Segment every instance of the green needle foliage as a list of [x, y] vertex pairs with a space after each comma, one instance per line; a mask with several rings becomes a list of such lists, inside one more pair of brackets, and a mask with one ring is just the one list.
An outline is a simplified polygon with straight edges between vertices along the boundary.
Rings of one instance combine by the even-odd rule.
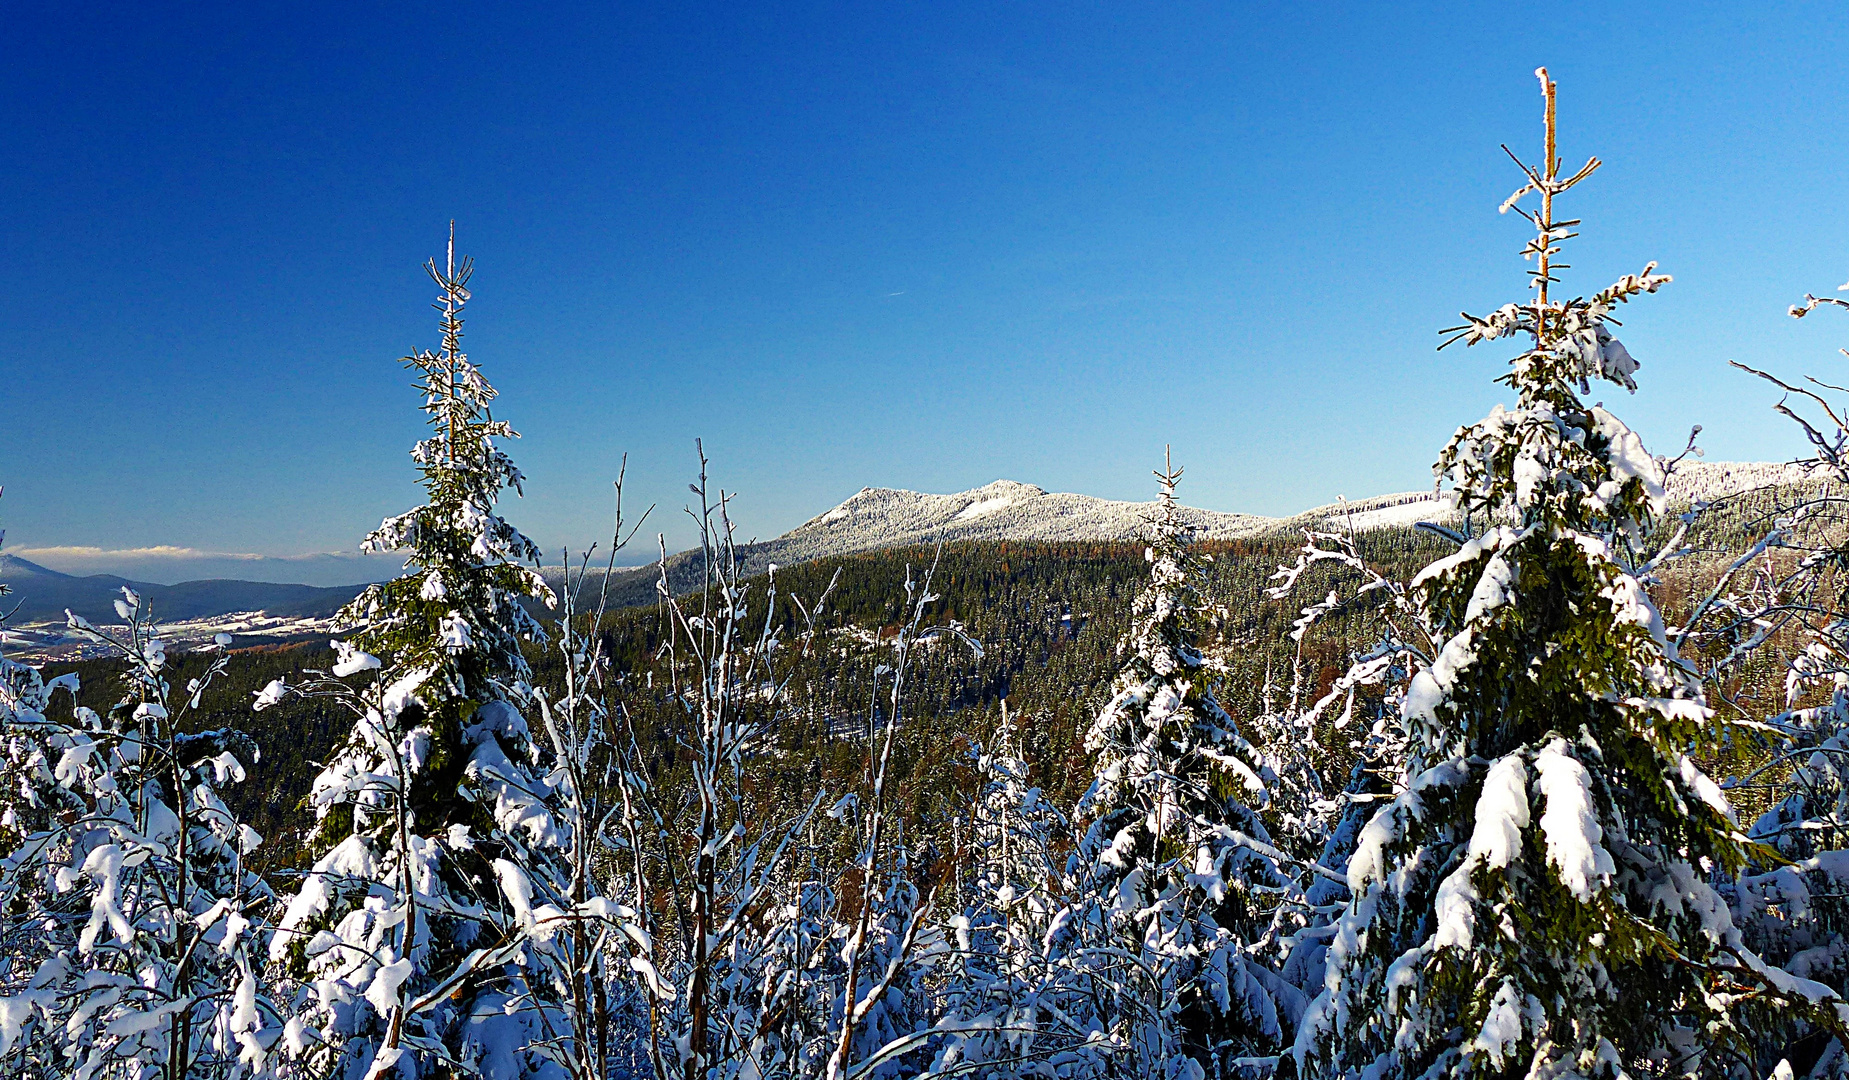
[[1200, 570], [1174, 492], [1179, 470], [1160, 472], [1161, 494], [1146, 555], [1151, 578], [1132, 606], [1128, 631], [1117, 645], [1121, 663], [1112, 698], [1092, 725], [1084, 743], [1093, 756], [1095, 779], [1077, 809], [1090, 823], [1078, 849], [1086, 886], [1110, 943], [1150, 975], [1115, 979], [1114, 984], [1149, 996], [1125, 1009], [1147, 1018], [1128, 1040], [1139, 1067], [1160, 1075], [1217, 1074], [1233, 1057], [1276, 1051], [1297, 1011], [1275, 1000], [1285, 989], [1264, 978], [1245, 950], [1269, 919], [1268, 902], [1294, 888], [1255, 810], [1267, 804], [1269, 769], [1212, 692], [1218, 672], [1197, 647], [1201, 629]]
[[554, 597], [537, 570], [541, 555], [537, 545], [493, 512], [499, 497], [509, 487], [519, 494], [524, 476], [493, 440], [518, 437], [509, 424], [493, 419], [490, 406], [497, 393], [461, 350], [462, 317], [473, 260], [456, 263], [452, 236], [447, 268], [426, 267], [443, 294], [434, 306], [441, 312], [442, 348], [405, 357], [402, 362], [419, 374], [415, 384], [425, 397], [424, 411], [434, 434], [412, 450], [429, 502], [383, 523], [363, 543], [366, 551], [407, 552], [406, 574], [365, 590], [342, 613], [361, 626], [353, 644], [405, 671], [428, 672], [416, 695], [427, 711], [463, 710], [463, 702], [486, 703], [523, 688], [529, 677], [519, 642], [544, 639], [540, 625], [517, 601], [526, 596], [553, 606]]

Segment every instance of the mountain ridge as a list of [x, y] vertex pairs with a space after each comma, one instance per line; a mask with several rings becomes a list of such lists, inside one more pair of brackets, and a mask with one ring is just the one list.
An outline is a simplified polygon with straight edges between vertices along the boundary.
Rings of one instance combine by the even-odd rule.
[[[1081, 542], [1138, 540], [1146, 536], [1146, 523], [1157, 505], [1046, 491], [1036, 485], [1005, 479], [961, 492], [943, 495], [867, 486], [837, 505], [773, 539], [738, 545], [746, 573], [866, 551], [969, 541]], [[1182, 507], [1200, 540], [1240, 539], [1285, 530], [1344, 528], [1361, 532], [1428, 522], [1453, 523], [1458, 517], [1447, 495], [1429, 489], [1332, 502], [1282, 518]], [[1811, 478], [1802, 467], [1780, 463], [1684, 461], [1671, 474], [1671, 497], [1698, 501], [1762, 487], [1795, 484]], [[612, 578], [612, 602], [620, 606], [652, 603], [657, 593], [658, 566], [645, 566], [617, 572]], [[698, 549], [668, 558], [669, 586], [678, 593], [698, 587], [702, 563]], [[556, 583], [561, 575], [554, 569], [548, 576]]]
[[[1048, 491], [1034, 484], [1004, 479], [962, 492], [938, 494], [869, 486], [776, 538], [739, 545], [746, 572], [874, 550], [969, 541], [1075, 542], [1132, 541], [1142, 538], [1156, 504]], [[114, 621], [113, 603], [124, 585], [146, 598], [162, 620], [188, 620], [255, 611], [282, 618], [326, 618], [364, 586], [315, 586], [210, 578], [164, 586], [111, 575], [72, 576], [0, 551], [0, 582], [14, 587], [0, 611], [14, 610], [12, 622], [61, 621], [66, 608], [95, 621]], [[1448, 498], [1429, 489], [1326, 504], [1283, 518], [1183, 507], [1183, 515], [1203, 540], [1239, 539], [1282, 530], [1343, 527], [1359, 531], [1455, 520]], [[1670, 493], [1680, 499], [1699, 501], [1762, 487], [1799, 483], [1811, 478], [1800, 466], [1779, 463], [1690, 461], [1679, 464], [1671, 476]], [[619, 571], [611, 577], [615, 601], [622, 607], [653, 602], [659, 568], [649, 565]], [[670, 586], [678, 592], [698, 587], [702, 557], [696, 548], [669, 557]], [[562, 572], [552, 567], [545, 575], [556, 584]]]

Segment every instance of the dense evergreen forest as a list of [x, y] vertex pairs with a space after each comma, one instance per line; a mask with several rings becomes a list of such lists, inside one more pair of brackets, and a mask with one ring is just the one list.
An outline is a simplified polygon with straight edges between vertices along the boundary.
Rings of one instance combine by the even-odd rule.
[[[827, 646], [815, 649], [792, 684], [790, 717], [779, 724], [779, 736], [826, 777], [851, 769], [863, 747], [870, 713], [871, 670], [885, 659], [878, 642], [902, 623], [905, 574], [937, 563], [935, 621], [961, 623], [983, 650], [934, 649], [911, 684], [913, 724], [904, 733], [900, 753], [908, 801], [921, 820], [967, 803], [972, 775], [938, 767], [964, 761], [994, 728], [1003, 698], [1023, 727], [1025, 753], [1042, 785], [1064, 806], [1074, 802], [1089, 782], [1082, 737], [1084, 727], [1109, 696], [1128, 607], [1147, 575], [1141, 544], [1003, 544], [875, 552], [780, 569], [776, 587], [787, 596], [814, 598], [839, 574], [830, 596]], [[314, 818], [301, 804], [316, 772], [345, 735], [351, 720], [328, 702], [294, 699], [254, 714], [248, 704], [264, 685], [334, 664], [331, 645], [313, 643], [240, 649], [192, 721], [201, 730], [228, 726], [248, 732], [263, 750], [248, 783], [228, 793], [239, 814], [267, 837], [262, 856], [280, 866], [297, 859]], [[1237, 715], [1259, 709], [1268, 671], [1286, 693], [1296, 652], [1286, 635], [1295, 607], [1263, 596], [1273, 571], [1293, 559], [1303, 537], [1281, 534], [1271, 538], [1200, 545], [1210, 558], [1211, 649], [1229, 663], [1225, 700]], [[626, 673], [632, 708], [643, 709], [663, 630], [663, 616], [652, 604], [607, 614], [601, 633], [615, 669]], [[1412, 529], [1367, 533], [1362, 548], [1387, 571], [1406, 576], [1442, 549], [1443, 542]], [[1367, 633], [1364, 618], [1333, 623], [1342, 633], [1318, 635], [1305, 651], [1305, 663], [1323, 691]], [[121, 661], [102, 659], [49, 665], [48, 678], [75, 671], [82, 679], [81, 704], [105, 712], [122, 694]], [[526, 645], [538, 681], [557, 676], [556, 657], [540, 643]], [[194, 678], [206, 658], [176, 656], [176, 677]], [[793, 630], [799, 613], [785, 602], [782, 616]], [[763, 594], [767, 578], [751, 579], [754, 592]]]
[[[896, 751], [904, 803], [916, 824], [946, 823], [968, 804], [976, 782], [971, 755], [995, 731], [1006, 698], [1033, 778], [1062, 807], [1074, 804], [1091, 780], [1082, 734], [1109, 697], [1130, 604], [1147, 578], [1142, 544], [963, 543], [941, 548], [878, 551], [781, 568], [776, 575], [785, 629], [796, 630], [800, 612], [786, 597], [814, 598], [830, 587], [825, 645], [805, 657], [776, 732], [793, 770], [791, 791], [819, 783], [841, 791], [842, 778], [861, 766], [872, 708], [872, 670], [886, 659], [882, 646], [904, 621], [905, 577], [936, 563], [934, 620], [962, 625], [982, 650], [946, 647], [931, 652], [908, 687], [912, 717]], [[1341, 586], [1342, 570], [1328, 568], [1288, 599], [1266, 597], [1275, 572], [1294, 560], [1305, 538], [1283, 531], [1249, 540], [1204, 543], [1204, 650], [1224, 664], [1218, 693], [1234, 717], [1251, 717], [1283, 702], [1300, 676], [1305, 697], [1318, 699], [1380, 632], [1366, 599], [1318, 624], [1299, 649], [1288, 633], [1304, 602]], [[263, 751], [249, 782], [226, 793], [241, 818], [265, 835], [262, 864], [283, 867], [298, 861], [315, 818], [303, 803], [315, 774], [346, 734], [351, 719], [328, 702], [294, 698], [255, 714], [248, 703], [265, 685], [334, 664], [332, 645], [318, 642], [242, 648], [190, 722], [199, 730], [228, 727], [248, 732]], [[1788, 508], [1816, 499], [1823, 486], [1751, 491], [1705, 513], [1693, 540], [1715, 554], [1683, 563], [1662, 587], [1668, 605], [1683, 604], [1716, 576], [1723, 554], [1742, 550]], [[638, 712], [648, 710], [665, 618], [652, 603], [607, 613], [600, 634], [614, 670], [625, 673], [625, 702]], [[1432, 532], [1402, 526], [1359, 534], [1357, 547], [1383, 574], [1404, 580], [1452, 546]], [[120, 660], [100, 659], [48, 665], [47, 678], [75, 672], [82, 681], [81, 704], [105, 712], [123, 694]], [[1730, 682], [1737, 696], [1775, 701], [1784, 657], [1769, 649]], [[1318, 734], [1321, 752], [1342, 775], [1355, 763], [1354, 737], [1325, 726]], [[538, 682], [558, 678], [558, 657], [541, 642], [524, 645]], [[1725, 774], [1750, 772], [1763, 750], [1747, 743]], [[192, 678], [204, 670], [205, 656], [177, 656], [176, 677]], [[659, 731], [663, 763], [673, 757], [671, 726]], [[585, 603], [595, 601], [596, 576], [581, 583]], [[752, 593], [762, 596], [770, 579], [749, 578]]]

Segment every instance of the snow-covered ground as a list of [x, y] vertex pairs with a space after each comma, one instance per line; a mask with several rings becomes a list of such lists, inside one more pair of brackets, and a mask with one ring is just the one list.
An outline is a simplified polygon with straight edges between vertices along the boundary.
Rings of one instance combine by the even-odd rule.
[[[334, 632], [334, 620], [327, 618], [280, 618], [259, 611], [232, 613], [220, 616], [160, 624], [161, 638], [173, 652], [200, 648], [220, 633], [233, 635], [233, 648], [329, 635]], [[40, 622], [0, 628], [0, 649], [10, 658], [38, 663], [53, 660], [74, 660], [109, 654], [109, 648], [67, 633], [64, 623]], [[126, 638], [128, 627], [103, 625], [98, 628], [113, 636]]]

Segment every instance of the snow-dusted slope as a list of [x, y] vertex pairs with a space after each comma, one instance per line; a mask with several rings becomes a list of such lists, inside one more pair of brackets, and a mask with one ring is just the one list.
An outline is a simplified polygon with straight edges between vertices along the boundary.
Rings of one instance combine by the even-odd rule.
[[[776, 539], [756, 546], [774, 561], [791, 562], [854, 551], [925, 543], [979, 540], [1072, 541], [1126, 539], [1140, 535], [1153, 504], [1106, 500], [1084, 495], [1047, 492], [1037, 486], [1002, 479], [981, 488], [945, 496], [882, 488], [866, 488], [836, 507]], [[1248, 536], [1276, 526], [1275, 518], [1190, 509], [1185, 512], [1204, 538]]]
[[[1413, 525], [1421, 521], [1448, 523], [1458, 518], [1446, 495], [1428, 490], [1379, 496], [1348, 503], [1337, 503], [1315, 508], [1276, 523], [1296, 528], [1321, 522], [1332, 528], [1347, 525], [1359, 533], [1389, 527]], [[1794, 485], [1815, 479], [1801, 466], [1789, 463], [1735, 462], [1708, 462], [1689, 459], [1676, 466], [1667, 488], [1673, 501], [1702, 502], [1767, 487]]]
[[1748, 462], [1710, 462], [1689, 460], [1676, 465], [1668, 487], [1672, 497], [1697, 501], [1711, 501], [1724, 496], [1771, 486], [1793, 485], [1815, 478], [1805, 467], [1792, 463]]
[[[1001, 479], [978, 489], [946, 495], [867, 487], [836, 507], [778, 537], [742, 548], [747, 573], [762, 572], [769, 564], [787, 566], [821, 558], [889, 548], [972, 541], [1122, 541], [1142, 538], [1155, 503], [1134, 503], [1066, 493], [1049, 493], [1034, 485]], [[1184, 512], [1201, 538], [1222, 539], [1257, 535], [1281, 527], [1281, 519], [1186, 508]], [[624, 572], [615, 580], [619, 604], [652, 602], [658, 570], [648, 568]], [[686, 551], [669, 559], [670, 584], [677, 592], [699, 584], [700, 554]]]
[[1456, 517], [1448, 497], [1429, 490], [1377, 496], [1350, 502], [1339, 502], [1311, 509], [1286, 519], [1276, 519], [1275, 525], [1293, 528], [1345, 528], [1360, 532], [1399, 526], [1410, 526], [1422, 521], [1447, 522]]
[[[1106, 500], [1084, 495], [1048, 492], [1031, 484], [999, 480], [984, 487], [945, 496], [884, 488], [868, 488], [784, 535], [752, 547], [752, 561], [787, 564], [844, 553], [919, 544], [973, 540], [1064, 541], [1132, 540], [1141, 537], [1154, 504]], [[1202, 539], [1226, 539], [1305, 527], [1347, 527], [1362, 531], [1455, 519], [1448, 497], [1429, 490], [1384, 495], [1324, 505], [1284, 518], [1191, 509], [1184, 510]], [[1678, 499], [1705, 500], [1766, 486], [1795, 484], [1807, 478], [1800, 467], [1788, 464], [1685, 461], [1674, 472], [1669, 490]]]

